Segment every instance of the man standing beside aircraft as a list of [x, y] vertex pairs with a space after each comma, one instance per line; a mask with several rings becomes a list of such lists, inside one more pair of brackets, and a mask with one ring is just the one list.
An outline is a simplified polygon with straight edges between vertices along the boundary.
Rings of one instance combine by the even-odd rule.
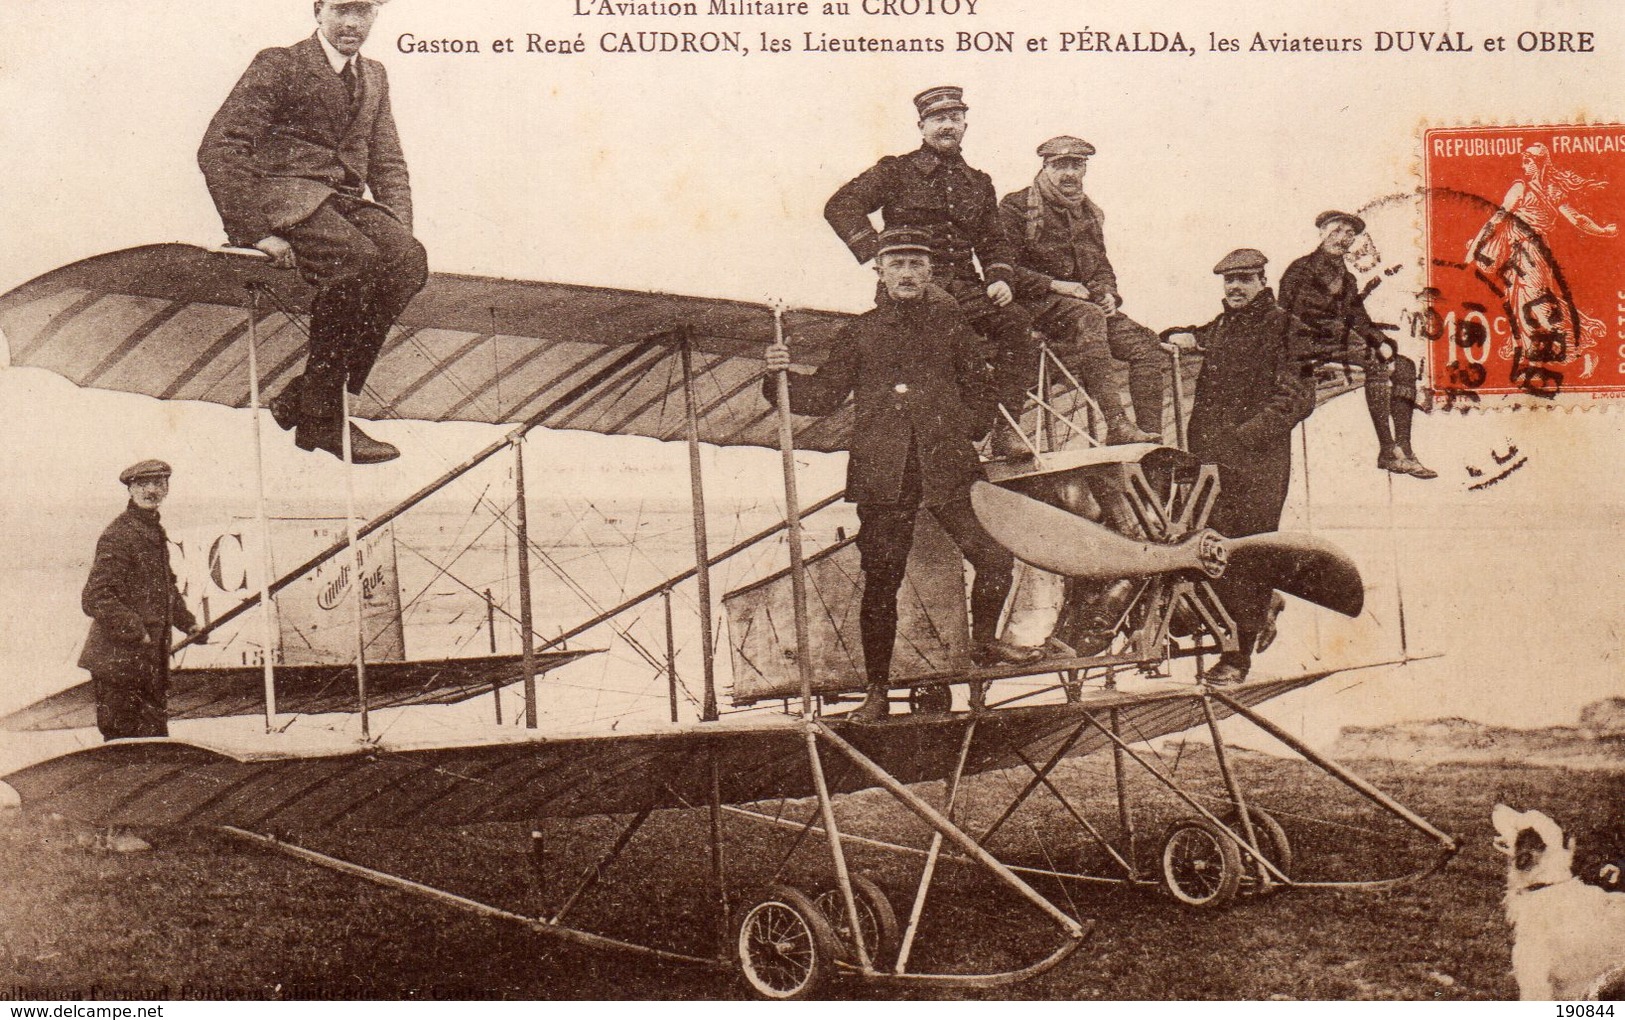
[[[1012, 285], [1016, 272], [998, 220], [997, 198], [990, 175], [967, 165], [961, 150], [968, 110], [959, 87], [941, 85], [914, 96], [922, 147], [903, 156], [888, 156], [837, 190], [825, 206], [825, 218], [861, 264], [876, 257], [880, 241], [869, 216], [879, 210], [884, 228], [911, 227], [928, 230], [935, 253], [935, 282], [952, 296], [974, 329], [992, 343], [998, 401], [1019, 419], [1035, 367], [1030, 318], [1014, 299]], [[995, 453], [1014, 454], [1022, 448], [1011, 432], [1002, 426], [995, 431]], [[990, 407], [989, 419], [1002, 418]]]
[[[297, 446], [342, 456], [342, 390], [359, 395], [391, 325], [427, 280], [426, 254], [411, 232], [412, 204], [407, 168], [393, 120], [384, 66], [359, 54], [384, 0], [315, 0], [316, 33], [293, 46], [261, 50], [213, 118], [197, 156], [231, 244], [263, 250], [279, 267], [295, 268], [318, 289], [311, 308], [309, 349], [304, 372], [268, 404], [279, 426], [296, 429]], [[396, 447], [373, 439], [349, 424], [354, 463], [377, 463], [398, 457]]]
[[[1038, 329], [1060, 345], [1107, 422], [1107, 443], [1155, 442], [1160, 438], [1164, 405], [1163, 353], [1153, 332], [1121, 313], [1116, 276], [1105, 249], [1102, 210], [1084, 193], [1083, 182], [1094, 147], [1084, 139], [1058, 135], [1036, 149], [1044, 164], [1031, 186], [1005, 196], [999, 207], [1000, 223], [1018, 266], [1016, 290]], [[1129, 420], [1113, 381], [1113, 358], [1129, 364], [1129, 390], [1136, 420]]]
[[[195, 632], [198, 623], [185, 605], [170, 564], [167, 536], [160, 520], [159, 507], [169, 492], [170, 466], [160, 460], [146, 460], [126, 468], [118, 478], [128, 488], [129, 505], [100, 535], [92, 567], [82, 593], [82, 609], [93, 622], [77, 665], [91, 673], [98, 729], [106, 740], [168, 736], [167, 691], [172, 630]], [[95, 844], [102, 848], [127, 853], [149, 849], [147, 842], [124, 830], [112, 830], [96, 835]]]
[[[995, 633], [1012, 578], [1013, 556], [986, 533], [972, 512], [969, 493], [981, 473], [972, 440], [984, 432], [989, 396], [984, 359], [953, 298], [930, 285], [932, 262], [931, 236], [924, 230], [890, 227], [874, 241], [876, 268], [882, 284], [876, 307], [845, 325], [825, 363], [812, 375], [789, 374], [791, 412], [819, 416], [835, 412], [854, 394], [855, 414], [850, 444], [846, 498], [856, 504], [861, 527], [857, 539], [864, 577], [860, 619], [868, 695], [855, 716], [873, 720], [887, 715], [890, 667], [897, 626], [897, 603], [919, 510], [927, 507], [975, 569], [970, 608], [974, 659], [980, 664], [1033, 661], [1041, 652], [997, 640]], [[790, 352], [783, 343], [768, 348], [764, 395], [776, 401], [776, 374], [790, 367]]]
[[[1246, 247], [1229, 253], [1212, 270], [1223, 278], [1223, 312], [1208, 324], [1186, 332], [1205, 353], [1188, 428], [1189, 452], [1219, 468], [1220, 491], [1206, 523], [1223, 535], [1235, 538], [1277, 530], [1289, 487], [1292, 428], [1314, 410], [1316, 389], [1300, 326], [1276, 302], [1265, 275], [1266, 256]], [[1239, 649], [1223, 653], [1204, 679], [1215, 686], [1245, 681], [1259, 636], [1270, 622], [1271, 585], [1234, 565], [1212, 584], [1236, 624]]]

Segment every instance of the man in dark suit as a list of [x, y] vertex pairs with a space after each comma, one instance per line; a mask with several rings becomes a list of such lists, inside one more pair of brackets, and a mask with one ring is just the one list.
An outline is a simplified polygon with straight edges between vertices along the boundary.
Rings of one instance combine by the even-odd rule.
[[[1291, 465], [1291, 432], [1315, 407], [1315, 387], [1303, 327], [1278, 305], [1265, 277], [1266, 256], [1255, 249], [1238, 249], [1225, 256], [1212, 271], [1223, 278], [1224, 310], [1212, 322], [1191, 331], [1204, 353], [1188, 429], [1189, 452], [1219, 468], [1220, 492], [1206, 524], [1232, 539], [1277, 530], [1288, 491]], [[1270, 625], [1271, 584], [1234, 566], [1212, 584], [1236, 625], [1239, 650], [1224, 653], [1204, 678], [1212, 685], [1236, 684], [1245, 680], [1259, 636]]]
[[[408, 174], [391, 111], [385, 67], [359, 54], [383, 0], [316, 0], [317, 32], [297, 44], [260, 51], [212, 120], [197, 157], [231, 244], [260, 249], [282, 267], [296, 267], [317, 289], [311, 312], [309, 348], [304, 373], [269, 403], [279, 426], [296, 430], [298, 447], [341, 455], [343, 388], [359, 395], [390, 327], [428, 277], [425, 251], [411, 233], [412, 205]], [[350, 424], [352, 455], [356, 463], [377, 463], [399, 456], [394, 446], [372, 439]]]
[[1398, 353], [1394, 343], [1371, 320], [1364, 303], [1365, 293], [1346, 264], [1346, 257], [1357, 237], [1365, 232], [1366, 224], [1360, 216], [1330, 209], [1315, 218], [1322, 239], [1315, 251], [1292, 262], [1281, 277], [1280, 304], [1306, 327], [1316, 363], [1349, 365], [1362, 368], [1368, 412], [1379, 444], [1378, 469], [1425, 479], [1437, 478], [1437, 472], [1421, 463], [1412, 450], [1412, 418], [1417, 405], [1417, 365], [1411, 358]]
[[192, 632], [198, 624], [181, 597], [169, 560], [168, 540], [160, 520], [159, 507], [168, 494], [171, 468], [160, 460], [145, 460], [126, 469], [118, 478], [129, 488], [129, 505], [105, 530], [97, 542], [95, 559], [82, 594], [82, 609], [93, 621], [78, 664], [90, 672], [97, 705], [97, 725], [105, 740], [168, 736], [166, 697], [172, 628]]
[[[981, 346], [949, 294], [931, 286], [931, 234], [919, 229], [893, 228], [876, 238], [876, 268], [882, 284], [876, 307], [845, 325], [825, 362], [814, 375], [790, 374], [790, 410], [796, 414], [827, 415], [839, 409], [851, 394], [856, 400], [845, 498], [856, 503], [861, 527], [857, 539], [864, 579], [860, 621], [868, 695], [856, 716], [872, 720], [887, 715], [889, 674], [897, 623], [897, 599], [912, 542], [915, 520], [922, 506], [930, 510], [975, 569], [970, 608], [974, 659], [980, 664], [1033, 661], [1042, 653], [997, 640], [995, 629], [1012, 580], [1013, 556], [986, 533], [971, 510], [970, 488], [982, 475], [972, 441], [983, 433], [991, 398]], [[776, 400], [776, 373], [790, 366], [788, 347], [777, 343], [769, 348], [763, 391], [770, 401]]]

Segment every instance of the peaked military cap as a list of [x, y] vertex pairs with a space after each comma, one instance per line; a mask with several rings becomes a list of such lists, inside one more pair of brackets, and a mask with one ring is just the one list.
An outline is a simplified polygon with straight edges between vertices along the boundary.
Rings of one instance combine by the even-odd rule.
[[167, 479], [172, 473], [171, 466], [161, 460], [153, 459], [148, 459], [129, 466], [120, 473], [119, 478], [120, 482], [127, 485], [139, 479], [162, 477]]
[[1261, 251], [1251, 248], [1241, 248], [1233, 251], [1222, 258], [1213, 268], [1213, 272], [1218, 275], [1237, 273], [1262, 271], [1267, 263], [1267, 258]]
[[932, 236], [931, 231], [917, 227], [900, 226], [883, 230], [879, 236], [879, 248], [876, 257], [890, 253], [905, 252], [932, 253]]
[[1348, 222], [1354, 229], [1357, 234], [1365, 232], [1366, 228], [1365, 221], [1357, 215], [1335, 210], [1328, 210], [1317, 216], [1314, 222], [1317, 229], [1324, 229], [1328, 223], [1340, 220]]
[[968, 106], [963, 101], [963, 88], [956, 86], [937, 86], [921, 92], [912, 99], [917, 109], [919, 118], [923, 120], [935, 113], [950, 110], [968, 110]]
[[1096, 148], [1083, 139], [1063, 134], [1050, 139], [1041, 144], [1035, 152], [1046, 161], [1053, 158], [1088, 158], [1096, 153]]

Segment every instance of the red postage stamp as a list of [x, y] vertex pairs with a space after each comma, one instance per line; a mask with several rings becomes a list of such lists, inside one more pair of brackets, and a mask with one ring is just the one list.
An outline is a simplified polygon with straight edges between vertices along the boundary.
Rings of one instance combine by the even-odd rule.
[[1571, 394], [1602, 398], [1625, 396], [1625, 244], [1619, 228], [1625, 217], [1625, 124], [1449, 128], [1425, 130], [1423, 160], [1427, 277], [1422, 313], [1434, 391], [1448, 401], [1506, 394], [1549, 400]]

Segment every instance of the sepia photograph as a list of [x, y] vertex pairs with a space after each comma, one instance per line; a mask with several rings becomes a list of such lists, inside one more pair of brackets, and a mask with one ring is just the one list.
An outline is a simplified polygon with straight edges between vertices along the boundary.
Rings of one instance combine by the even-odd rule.
[[668, 1000], [1544, 1001], [1595, 1018], [1625, 996], [1625, 479], [1625, 107], [1625, 30], [1603, 0], [1329, 4], [1027, 0], [263, 0], [18, 0], [0, 7], [0, 706], [0, 994], [19, 1016], [154, 1016], [185, 1002]]

